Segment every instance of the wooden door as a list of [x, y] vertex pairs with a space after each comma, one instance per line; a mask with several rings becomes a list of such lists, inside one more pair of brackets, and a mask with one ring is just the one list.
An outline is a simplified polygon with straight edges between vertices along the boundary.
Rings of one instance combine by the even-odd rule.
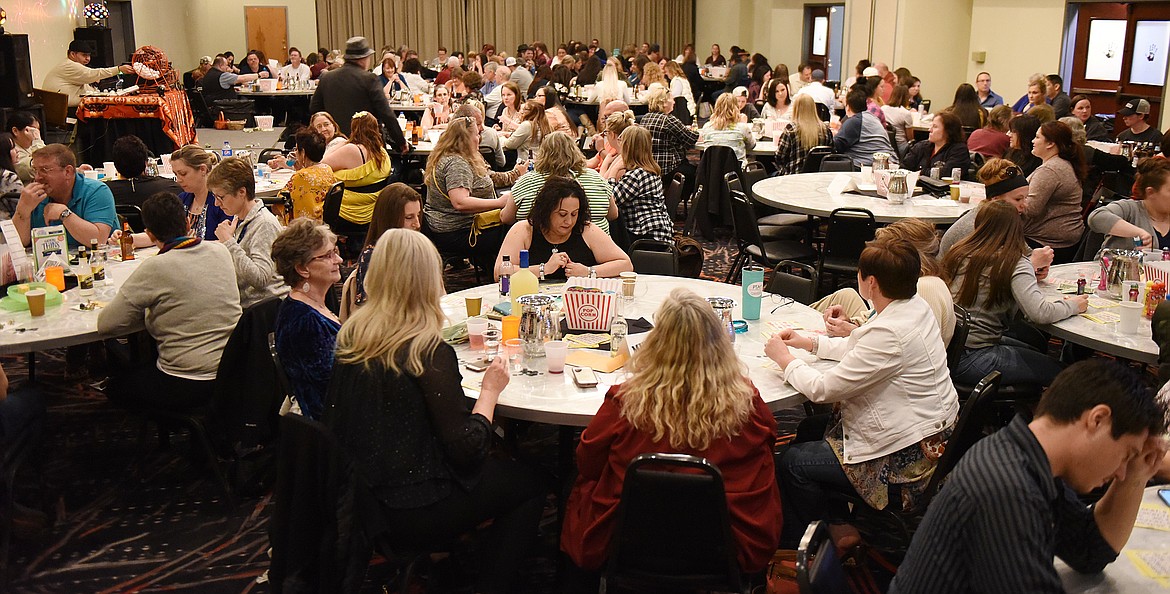
[[805, 23], [805, 33], [804, 62], [814, 69], [820, 69], [827, 72], [829, 61], [829, 49], [831, 45], [830, 6], [810, 6], [806, 8]]
[[245, 12], [247, 43], [247, 50], [261, 50], [268, 59], [274, 59], [282, 64], [287, 60], [288, 44], [288, 30], [287, 7], [279, 6], [245, 6]]
[[[1090, 99], [1095, 113], [1104, 115], [1113, 114], [1131, 98], [1143, 98], [1151, 104], [1151, 112], [1146, 120], [1157, 129], [1164, 86], [1166, 49], [1164, 41], [1150, 43], [1151, 35], [1170, 30], [1170, 2], [1157, 2], [1130, 4], [1102, 2], [1079, 4], [1074, 42], [1072, 79], [1068, 85], [1070, 95], [1083, 94]], [[1149, 72], [1149, 65], [1160, 59], [1161, 66], [1153, 77]], [[1113, 131], [1118, 132], [1125, 127], [1117, 118]]]

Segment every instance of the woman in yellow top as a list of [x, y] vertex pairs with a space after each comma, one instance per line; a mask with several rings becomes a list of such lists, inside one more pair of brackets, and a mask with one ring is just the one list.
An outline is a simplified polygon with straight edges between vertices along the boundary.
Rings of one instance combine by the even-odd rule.
[[327, 193], [336, 180], [330, 167], [321, 162], [324, 156], [327, 143], [324, 136], [311, 128], [305, 127], [298, 131], [295, 136], [296, 148], [294, 152], [296, 172], [286, 185], [283, 191], [288, 193], [292, 200], [293, 211], [288, 218], [312, 218], [318, 222], [322, 221], [323, 204]]
[[333, 229], [334, 232], [345, 233], [351, 231], [362, 233], [371, 220], [378, 193], [386, 185], [391, 173], [391, 160], [384, 148], [380, 129], [377, 119], [365, 110], [354, 114], [351, 124], [351, 132], [349, 141], [325, 157], [322, 162], [333, 170], [335, 178], [346, 185], [340, 211], [342, 220], [353, 225], [351, 229]]

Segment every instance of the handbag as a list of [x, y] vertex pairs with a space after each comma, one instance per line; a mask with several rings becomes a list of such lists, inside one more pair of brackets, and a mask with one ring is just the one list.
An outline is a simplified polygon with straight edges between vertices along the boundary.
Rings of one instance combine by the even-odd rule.
[[[479, 235], [485, 230], [501, 226], [502, 222], [500, 218], [501, 209], [495, 209], [474, 214], [473, 221], [469, 234], [468, 243], [470, 247], [475, 247], [477, 243]], [[450, 202], [450, 198], [439, 186], [433, 172], [432, 173], [432, 184], [439, 192], [442, 196]]]
[[675, 232], [674, 242], [679, 264], [679, 274], [684, 277], [699, 278], [702, 271], [705, 256], [701, 243], [692, 237]]

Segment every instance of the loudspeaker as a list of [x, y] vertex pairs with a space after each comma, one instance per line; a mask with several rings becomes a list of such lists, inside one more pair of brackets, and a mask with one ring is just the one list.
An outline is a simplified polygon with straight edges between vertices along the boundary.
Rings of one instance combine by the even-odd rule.
[[24, 108], [35, 104], [30, 59], [28, 36], [24, 34], [2, 34], [0, 38], [0, 106], [12, 108]]
[[107, 27], [86, 27], [74, 29], [74, 39], [89, 42], [93, 50], [89, 67], [94, 68], [110, 67], [120, 63], [120, 59], [116, 61], [113, 48], [112, 30]]

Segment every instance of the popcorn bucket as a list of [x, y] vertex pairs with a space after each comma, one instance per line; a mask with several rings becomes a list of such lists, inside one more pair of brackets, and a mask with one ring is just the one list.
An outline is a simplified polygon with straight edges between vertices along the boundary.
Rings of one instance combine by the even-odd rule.
[[1170, 286], [1170, 261], [1157, 261], [1155, 262], [1146, 262], [1143, 267], [1145, 274], [1145, 280], [1157, 282], [1160, 281]]
[[564, 296], [564, 305], [567, 327], [572, 330], [605, 332], [609, 331], [616, 307], [618, 294], [613, 292], [605, 292], [597, 288], [577, 287], [567, 287]]

